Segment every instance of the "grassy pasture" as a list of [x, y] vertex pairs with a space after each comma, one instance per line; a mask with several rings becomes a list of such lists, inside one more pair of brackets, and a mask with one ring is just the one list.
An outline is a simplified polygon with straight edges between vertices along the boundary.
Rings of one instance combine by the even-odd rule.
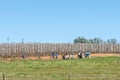
[[109, 57], [99, 57], [83, 59], [65, 60], [31, 60], [20, 60], [6, 61], [0, 60], [0, 80], [3, 80], [2, 77], [3, 72], [5, 75], [5, 80], [120, 80], [120, 57], [111, 56]]

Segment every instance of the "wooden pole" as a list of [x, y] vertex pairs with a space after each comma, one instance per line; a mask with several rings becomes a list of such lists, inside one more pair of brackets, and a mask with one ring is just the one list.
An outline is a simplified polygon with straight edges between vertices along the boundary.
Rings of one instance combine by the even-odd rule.
[[3, 80], [5, 80], [5, 74], [3, 72]]

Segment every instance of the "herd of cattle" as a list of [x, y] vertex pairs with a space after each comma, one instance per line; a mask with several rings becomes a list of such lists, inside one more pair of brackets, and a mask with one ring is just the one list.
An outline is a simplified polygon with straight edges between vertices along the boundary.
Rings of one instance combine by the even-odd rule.
[[[85, 58], [89, 58], [91, 53], [90, 51], [85, 51], [87, 52], [79, 52], [77, 56], [78, 56], [78, 59]], [[75, 58], [75, 53], [72, 53], [72, 52], [68, 54], [67, 51], [66, 53], [62, 55], [62, 59], [64, 60], [73, 59]], [[52, 60], [56, 60], [55, 59], [57, 60], [59, 56], [59, 53], [57, 52], [52, 52], [51, 55]], [[22, 54], [22, 59], [25, 59], [26, 58], [25, 54], [26, 53]], [[40, 58], [40, 53], [39, 56]]]
[[[92, 52], [86, 51], [85, 53], [81, 52], [78, 53], [78, 57], [79, 59], [82, 58], [89, 58], [91, 53]], [[74, 59], [75, 58], [75, 54], [74, 53], [68, 54], [66, 51], [66, 54], [62, 55], [62, 59], [65, 60], [70, 59]], [[58, 59], [58, 52], [54, 53], [53, 51], [51, 55], [53, 60], [56, 59]]]

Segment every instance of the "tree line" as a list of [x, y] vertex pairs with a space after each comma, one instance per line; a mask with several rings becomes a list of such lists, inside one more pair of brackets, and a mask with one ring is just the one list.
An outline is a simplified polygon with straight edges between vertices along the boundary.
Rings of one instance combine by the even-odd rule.
[[110, 44], [117, 44], [118, 43], [117, 39], [114, 38], [108, 39], [105, 41], [98, 37], [96, 37], [92, 39], [88, 39], [84, 37], [79, 37], [74, 39], [74, 43], [90, 43], [103, 44], [105, 43]]

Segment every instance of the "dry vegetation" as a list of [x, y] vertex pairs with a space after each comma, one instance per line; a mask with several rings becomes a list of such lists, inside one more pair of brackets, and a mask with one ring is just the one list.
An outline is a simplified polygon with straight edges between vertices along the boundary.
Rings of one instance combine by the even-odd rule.
[[2, 43], [4, 44], [0, 44], [0, 59], [11, 60], [19, 60], [23, 59], [21, 57], [23, 53], [24, 53], [26, 57], [24, 58], [27, 60], [35, 60], [39, 59], [44, 60], [49, 60], [51, 59], [51, 55], [52, 51], [60, 53], [59, 54], [59, 58], [57, 59], [62, 59], [62, 55], [66, 53], [67, 51], [69, 55], [72, 52], [76, 53], [75, 54], [75, 58], [77, 58], [77, 56], [78, 52], [82, 51], [84, 52], [89, 50], [92, 54], [91, 53], [91, 57], [109, 56], [120, 56], [120, 44], [87, 44], [89, 43], [82, 44], [84, 43], [68, 44], [70, 43], [64, 44], [65, 43], [60, 44], [54, 43], [55, 44], [49, 43], [12, 43], [6, 44], [8, 43]]

